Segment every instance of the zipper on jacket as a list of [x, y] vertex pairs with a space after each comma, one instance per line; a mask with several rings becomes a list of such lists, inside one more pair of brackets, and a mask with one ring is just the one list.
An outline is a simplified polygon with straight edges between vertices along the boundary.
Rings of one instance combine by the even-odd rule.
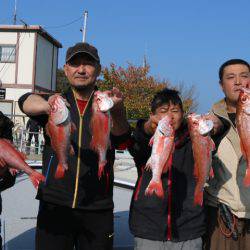
[[80, 155], [81, 147], [82, 129], [83, 117], [84, 116], [80, 115], [80, 123], [79, 127], [78, 144], [78, 148], [77, 165], [76, 178], [75, 182], [75, 186], [74, 197], [73, 201], [72, 208], [75, 208], [76, 206], [76, 202], [78, 190], [79, 177], [80, 169]]
[[171, 215], [172, 199], [172, 165], [169, 169], [168, 180], [168, 204], [167, 221], [167, 240], [171, 240], [172, 236], [171, 233], [172, 235], [172, 226]]
[[74, 200], [73, 198], [72, 208], [74, 208], [76, 207], [77, 197], [79, 181], [80, 167], [81, 160], [81, 155], [82, 137], [83, 123], [84, 115], [86, 111], [90, 101], [92, 98], [92, 94], [93, 96], [94, 90], [91, 94], [89, 98], [82, 114], [80, 114], [80, 111], [78, 106], [77, 99], [76, 99], [74, 91], [73, 90], [74, 96], [74, 97], [80, 120], [79, 128], [78, 141], [78, 148], [77, 165], [76, 178], [75, 183]]

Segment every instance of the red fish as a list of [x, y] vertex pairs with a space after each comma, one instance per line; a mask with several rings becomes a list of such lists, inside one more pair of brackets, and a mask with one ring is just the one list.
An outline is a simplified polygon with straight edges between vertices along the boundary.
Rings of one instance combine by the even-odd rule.
[[1, 166], [6, 165], [8, 167], [23, 171], [28, 175], [31, 181], [35, 188], [37, 188], [40, 182], [44, 182], [45, 181], [45, 177], [40, 173], [31, 168], [25, 161], [25, 155], [18, 151], [16, 149], [12, 143], [9, 140], [5, 139], [0, 139], [0, 152]]
[[69, 153], [74, 154], [73, 146], [71, 146], [70, 139], [71, 134], [75, 129], [73, 123], [71, 123], [70, 114], [68, 109], [63, 98], [59, 95], [53, 95], [49, 100], [49, 102], [51, 109], [49, 116], [48, 122], [46, 125], [46, 131], [49, 136], [51, 141], [51, 145], [53, 149], [56, 153], [58, 160], [58, 164], [55, 175], [55, 178], [63, 178], [66, 170], [68, 170], [68, 157]]
[[163, 189], [161, 177], [162, 173], [167, 171], [170, 166], [171, 168], [172, 162], [172, 156], [174, 149], [174, 130], [171, 124], [171, 118], [168, 116], [166, 116], [160, 120], [158, 124], [155, 132], [153, 136], [150, 141], [150, 145], [152, 145], [152, 151], [151, 155], [146, 164], [146, 169], [151, 169], [152, 173], [152, 178], [145, 192], [146, 195], [151, 195], [155, 192], [158, 197], [163, 198], [164, 194]]
[[[203, 205], [203, 192], [205, 183], [210, 173], [212, 174], [211, 170], [212, 156], [212, 152], [215, 148], [214, 142], [211, 138], [208, 133], [206, 134], [201, 134], [202, 126], [200, 125], [206, 124], [205, 120], [202, 116], [194, 114], [190, 114], [187, 118], [188, 125], [190, 136], [192, 143], [193, 154], [194, 160], [194, 175], [196, 179], [196, 184], [194, 196], [194, 205]], [[211, 126], [212, 122], [206, 125]], [[208, 132], [211, 130], [212, 127], [206, 131]]]
[[110, 139], [111, 119], [109, 109], [113, 106], [113, 102], [111, 98], [104, 92], [97, 91], [94, 93], [94, 97], [92, 105], [92, 115], [91, 119], [90, 126], [92, 133], [92, 139], [90, 145], [93, 150], [98, 154], [98, 174], [99, 180], [104, 172], [104, 168], [107, 162], [106, 157], [106, 153], [108, 148], [110, 144]]
[[243, 156], [247, 163], [247, 167], [245, 176], [243, 182], [246, 187], [250, 186], [250, 89], [245, 88], [241, 88], [241, 89], [238, 100], [236, 111], [236, 124], [240, 139], [241, 147], [241, 149]]

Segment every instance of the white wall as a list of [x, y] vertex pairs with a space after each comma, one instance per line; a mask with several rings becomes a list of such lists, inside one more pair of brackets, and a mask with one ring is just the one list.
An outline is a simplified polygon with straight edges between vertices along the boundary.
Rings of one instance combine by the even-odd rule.
[[29, 89], [20, 89], [10, 88], [6, 88], [6, 98], [4, 99], [9, 100], [13, 100], [13, 114], [18, 115], [24, 115], [20, 109], [19, 110], [18, 101], [19, 97], [20, 97], [24, 94], [28, 92], [30, 92], [33, 90]]
[[3, 84], [14, 84], [15, 82], [15, 78], [16, 64], [14, 63], [0, 63], [0, 82]]
[[[15, 76], [16, 64], [14, 63], [0, 63], [0, 82], [1, 82], [5, 84], [11, 84], [15, 83]], [[17, 37], [17, 33], [13, 32], [0, 32], [0, 44], [7, 45], [15, 45], [16, 43]]]
[[36, 85], [44, 88], [51, 89], [51, 75], [53, 64], [52, 59], [53, 61], [53, 45], [42, 37], [43, 36], [38, 35], [37, 48], [36, 68], [36, 76], [35, 81]]
[[10, 88], [6, 88], [6, 98], [4, 99], [9, 100], [13, 100], [18, 101], [19, 97], [28, 92], [31, 92], [31, 89], [22, 89]]
[[15, 45], [16, 43], [17, 37], [17, 33], [15, 32], [0, 32], [0, 44], [11, 44]]
[[17, 83], [20, 84], [32, 84], [33, 76], [33, 61], [34, 53], [35, 37], [35, 33], [27, 32], [28, 33], [21, 32], [23, 33], [20, 33], [19, 45], [18, 66], [18, 76]]
[[[56, 83], [57, 57], [58, 52], [58, 48], [52, 44], [40, 35], [38, 33], [32, 32], [20, 32], [19, 42], [16, 46], [16, 50], [18, 61], [17, 63], [0, 63], [0, 81], [5, 84], [14, 84], [16, 73], [17, 75], [17, 84], [33, 84], [33, 77], [35, 76], [34, 80], [36, 85], [45, 88], [55, 90]], [[0, 44], [17, 44], [17, 32], [0, 32]], [[36, 34], [37, 34], [37, 45], [35, 45], [36, 41]], [[36, 54], [36, 62], [33, 61]], [[34, 67], [34, 62], [36, 64]]]

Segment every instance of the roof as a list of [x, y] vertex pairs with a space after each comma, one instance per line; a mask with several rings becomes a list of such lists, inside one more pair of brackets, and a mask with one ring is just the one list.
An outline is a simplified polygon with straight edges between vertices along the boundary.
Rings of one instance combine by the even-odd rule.
[[23, 25], [0, 25], [0, 32], [36, 32], [42, 36], [53, 44], [59, 48], [62, 48], [62, 44], [54, 38], [44, 29], [41, 26], [37, 25], [27, 25], [29, 26]]

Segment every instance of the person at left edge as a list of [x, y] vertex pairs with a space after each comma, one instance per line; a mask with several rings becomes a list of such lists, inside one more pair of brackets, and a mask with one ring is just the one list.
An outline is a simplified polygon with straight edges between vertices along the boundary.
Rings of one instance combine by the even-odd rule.
[[[11, 187], [15, 184], [16, 176], [15, 171], [9, 170], [9, 168], [5, 167], [3, 168], [1, 168], [0, 179], [0, 215], [2, 212], [2, 203], [1, 192]], [[6, 139], [12, 142], [13, 141], [12, 130], [12, 129], [14, 126], [13, 122], [5, 115], [0, 111], [0, 138], [2, 139]], [[2, 249], [2, 238], [0, 234], [0, 250]], [[1, 219], [0, 221], [0, 228], [1, 226]], [[2, 231], [1, 229], [0, 232]]]
[[[68, 49], [66, 55], [66, 62], [64, 66], [64, 71], [69, 83], [69, 88], [66, 92], [62, 94], [70, 106], [70, 112], [71, 118], [76, 127], [76, 131], [72, 134], [71, 139], [75, 154], [70, 156], [68, 161], [69, 167], [63, 179], [55, 179], [54, 175], [58, 161], [53, 150], [52, 150], [48, 136], [45, 133], [45, 147], [43, 153], [43, 173], [47, 178], [45, 184], [39, 186], [37, 197], [40, 201], [40, 208], [38, 213], [36, 233], [36, 250], [67, 250], [80, 249], [106, 250], [113, 249], [113, 165], [115, 157], [115, 148], [129, 140], [130, 132], [125, 113], [122, 94], [117, 88], [110, 91], [114, 104], [113, 108], [111, 109], [112, 125], [110, 137], [111, 141], [111, 147], [107, 152], [107, 163], [105, 167], [105, 172], [101, 179], [98, 178], [98, 155], [90, 149], [91, 136], [90, 123], [92, 113], [91, 108], [93, 97], [93, 93], [97, 90], [96, 80], [100, 73], [101, 67], [100, 60], [97, 49], [93, 46], [87, 43], [78, 43]], [[47, 122], [50, 109], [47, 101], [49, 96], [41, 96], [34, 94], [28, 93], [19, 98], [19, 105], [22, 111], [29, 116], [38, 121], [40, 125], [44, 128]]]

